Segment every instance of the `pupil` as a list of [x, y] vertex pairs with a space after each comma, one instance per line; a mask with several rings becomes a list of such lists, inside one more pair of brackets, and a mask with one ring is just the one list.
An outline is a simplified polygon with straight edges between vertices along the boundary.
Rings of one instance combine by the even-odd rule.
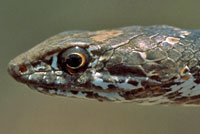
[[66, 61], [67, 62], [65, 63], [71, 67], [77, 67], [82, 63], [82, 59], [79, 55], [75, 54], [70, 54], [72, 55], [69, 55]]

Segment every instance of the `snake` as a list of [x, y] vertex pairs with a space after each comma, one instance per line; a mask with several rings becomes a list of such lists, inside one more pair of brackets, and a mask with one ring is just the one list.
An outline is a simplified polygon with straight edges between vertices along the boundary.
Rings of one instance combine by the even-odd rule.
[[91, 99], [100, 101], [123, 102], [130, 102], [145, 105], [173, 105], [196, 106], [200, 105], [200, 30], [196, 29], [192, 30], [184, 29], [166, 25], [138, 26], [136, 25], [124, 27], [94, 31], [87, 31], [81, 30], [67, 31], [60, 33], [45, 40], [29, 50], [21, 54], [9, 62], [8, 67], [9, 74], [16, 80], [21, 83], [25, 84], [31, 88], [45, 94], [53, 96], [63, 96], [75, 98]]

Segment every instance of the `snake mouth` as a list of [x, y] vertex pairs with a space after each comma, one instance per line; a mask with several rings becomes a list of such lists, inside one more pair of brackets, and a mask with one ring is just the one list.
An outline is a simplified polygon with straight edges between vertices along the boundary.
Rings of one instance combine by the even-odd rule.
[[94, 91], [88, 91], [68, 90], [64, 90], [56, 88], [52, 88], [52, 87], [47, 89], [45, 86], [45, 88], [37, 86], [30, 84], [28, 85], [31, 89], [36, 90], [44, 94], [54, 96], [54, 95], [57, 96], [74, 98], [87, 99], [97, 99], [99, 101], [115, 101], [128, 102], [131, 100], [126, 100], [123, 96], [124, 93], [122, 92], [110, 92]]

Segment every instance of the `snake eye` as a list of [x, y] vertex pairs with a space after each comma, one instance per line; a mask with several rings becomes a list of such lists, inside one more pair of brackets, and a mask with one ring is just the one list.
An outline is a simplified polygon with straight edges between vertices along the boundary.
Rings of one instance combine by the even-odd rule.
[[71, 74], [77, 73], [83, 71], [86, 67], [88, 63], [90, 58], [89, 54], [85, 49], [78, 47], [73, 47], [71, 48], [70, 48], [62, 52], [58, 55], [58, 63], [62, 70], [63, 70], [70, 73]]
[[76, 69], [84, 65], [85, 63], [85, 56], [79, 53], [73, 53], [71, 54], [67, 57], [66, 62], [67, 67], [71, 68], [72, 69]]

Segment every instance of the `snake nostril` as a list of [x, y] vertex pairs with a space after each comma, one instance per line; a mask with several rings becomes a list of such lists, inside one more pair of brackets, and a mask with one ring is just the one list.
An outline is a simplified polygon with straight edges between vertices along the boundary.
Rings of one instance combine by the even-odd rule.
[[18, 65], [12, 62], [10, 62], [8, 66], [8, 71], [11, 76], [17, 80], [19, 80], [21, 77], [23, 73], [27, 71], [27, 69], [26, 65], [22, 64], [23, 65]]
[[24, 64], [19, 66], [19, 71], [22, 72], [22, 73], [27, 71], [27, 69], [25, 65]]

